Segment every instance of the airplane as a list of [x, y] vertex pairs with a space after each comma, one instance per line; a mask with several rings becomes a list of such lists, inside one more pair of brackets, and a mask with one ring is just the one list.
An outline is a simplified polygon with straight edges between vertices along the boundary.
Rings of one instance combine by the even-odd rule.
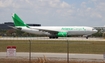
[[86, 35], [86, 39], [88, 39], [89, 36], [97, 32], [97, 30], [95, 28], [86, 26], [29, 26], [22, 21], [24, 20], [21, 20], [19, 16], [15, 13], [12, 15], [12, 18], [14, 22], [15, 27], [12, 28], [16, 29], [29, 33], [40, 35], [45, 35], [49, 36], [50, 39], [57, 39], [59, 37], [66, 37], [70, 35]]

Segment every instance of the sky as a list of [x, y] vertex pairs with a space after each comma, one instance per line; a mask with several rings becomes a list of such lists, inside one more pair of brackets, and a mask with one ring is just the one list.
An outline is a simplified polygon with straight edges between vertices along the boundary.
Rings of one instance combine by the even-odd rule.
[[25, 23], [32, 24], [41, 24], [43, 26], [104, 26], [105, 24], [105, 0], [0, 0], [0, 23], [9, 22], [13, 22], [12, 18], [11, 17], [13, 13], [16, 13]]

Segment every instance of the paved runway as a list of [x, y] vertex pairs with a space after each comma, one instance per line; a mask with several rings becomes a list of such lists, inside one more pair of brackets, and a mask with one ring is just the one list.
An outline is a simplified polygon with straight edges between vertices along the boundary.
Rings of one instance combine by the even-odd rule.
[[[31, 53], [31, 58], [35, 59], [36, 58], [44, 57], [45, 55], [46, 58], [55, 59], [67, 59], [67, 53]], [[70, 59], [84, 59], [91, 60], [89, 59], [94, 60], [104, 60], [104, 55], [102, 54], [74, 54], [70, 53], [69, 56]], [[15, 57], [14, 58], [20, 59], [25, 58], [29, 58], [29, 53], [27, 52], [17, 52]], [[7, 56], [6, 52], [0, 52], [0, 58], [7, 58]], [[8, 58], [9, 58], [9, 57], [8, 56]], [[10, 56], [10, 58], [11, 58], [11, 57]]]
[[50, 39], [47, 37], [0, 37], [0, 40], [72, 40], [76, 41], [74, 40], [78, 41], [76, 40], [80, 41], [78, 40], [83, 41], [105, 41], [105, 39], [101, 38], [91, 38], [87, 39], [84, 37], [60, 37], [57, 39]]

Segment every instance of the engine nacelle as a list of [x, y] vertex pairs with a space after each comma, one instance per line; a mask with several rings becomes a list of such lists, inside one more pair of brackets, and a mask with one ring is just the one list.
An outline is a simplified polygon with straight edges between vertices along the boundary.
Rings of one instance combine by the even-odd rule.
[[67, 37], [67, 32], [60, 32], [56, 35], [59, 37]]

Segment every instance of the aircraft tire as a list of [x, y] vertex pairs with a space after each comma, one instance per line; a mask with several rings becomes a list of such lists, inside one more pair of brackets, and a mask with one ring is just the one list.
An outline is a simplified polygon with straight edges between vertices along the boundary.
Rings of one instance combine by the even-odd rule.
[[55, 36], [49, 36], [50, 39], [57, 39], [59, 37]]
[[85, 38], [88, 39], [88, 36]]

